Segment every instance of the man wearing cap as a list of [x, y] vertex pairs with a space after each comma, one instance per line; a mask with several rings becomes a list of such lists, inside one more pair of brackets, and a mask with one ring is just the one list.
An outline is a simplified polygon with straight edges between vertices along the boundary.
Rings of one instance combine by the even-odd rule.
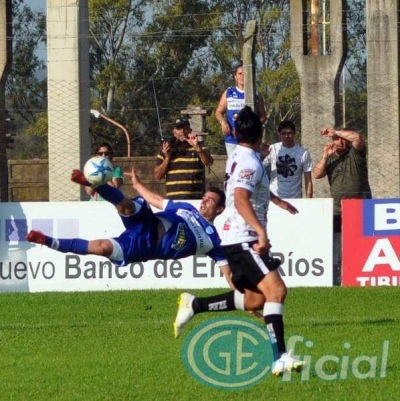
[[185, 118], [179, 118], [174, 122], [173, 135], [170, 141], [163, 140], [162, 146], [156, 160], [156, 164], [153, 171], [155, 179], [159, 180], [165, 177], [166, 181], [166, 197], [170, 199], [201, 199], [205, 190], [205, 166], [211, 166], [213, 163], [213, 159], [206, 148], [203, 142], [199, 142], [198, 134], [192, 131], [189, 120]]

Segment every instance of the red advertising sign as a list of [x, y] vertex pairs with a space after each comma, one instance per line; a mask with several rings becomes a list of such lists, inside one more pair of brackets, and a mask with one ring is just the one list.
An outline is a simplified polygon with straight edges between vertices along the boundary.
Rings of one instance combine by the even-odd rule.
[[342, 286], [381, 286], [385, 285], [396, 286], [400, 285], [400, 199], [371, 199], [367, 200], [342, 200]]

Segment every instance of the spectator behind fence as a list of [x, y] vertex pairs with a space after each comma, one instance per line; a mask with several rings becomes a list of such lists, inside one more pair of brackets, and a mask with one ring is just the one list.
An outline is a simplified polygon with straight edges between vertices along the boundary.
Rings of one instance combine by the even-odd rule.
[[[234, 134], [234, 122], [239, 112], [245, 105], [244, 76], [243, 64], [241, 61], [234, 70], [234, 78], [236, 83], [236, 87], [228, 87], [223, 93], [221, 97], [215, 113], [217, 119], [220, 123], [222, 132], [224, 136], [227, 156], [231, 154], [237, 144], [237, 141]], [[256, 101], [255, 110], [259, 117], [262, 124], [266, 122], [267, 119], [263, 97], [258, 93], [256, 93]]]
[[189, 120], [185, 118], [178, 118], [175, 122], [173, 129], [173, 135], [170, 141], [164, 140], [159, 154], [157, 155], [156, 164], [153, 171], [155, 179], [160, 180], [165, 177], [166, 181], [166, 197], [169, 199], [201, 199], [205, 190], [205, 166], [211, 166], [213, 163], [213, 159], [202, 141], [200, 143], [198, 134], [192, 131]]
[[267, 170], [270, 176], [270, 189], [281, 198], [302, 198], [302, 177], [304, 177], [304, 182], [306, 198], [313, 198], [313, 186], [311, 174], [312, 168], [312, 163], [311, 156], [308, 150], [301, 146], [295, 143], [295, 126], [293, 122], [288, 120], [284, 120], [279, 124], [277, 129], [279, 137], [281, 141], [270, 145], [263, 163]]
[[341, 200], [354, 198], [359, 199], [372, 199], [371, 191], [368, 179], [367, 158], [367, 152], [364, 137], [359, 133], [348, 129], [338, 130], [324, 127], [319, 133], [322, 137], [331, 138], [331, 142], [324, 145], [322, 159], [313, 167], [313, 175], [316, 180], [327, 176], [329, 182], [331, 195], [334, 201], [334, 215], [333, 228], [334, 232], [333, 245], [333, 272], [335, 285], [340, 285], [341, 281], [341, 233], [342, 229]]
[[[114, 171], [113, 172], [113, 176], [112, 180], [108, 182], [108, 185], [112, 186], [116, 188], [120, 188], [123, 183], [123, 173], [121, 167], [113, 164]], [[96, 156], [102, 156], [108, 158], [112, 163], [113, 159], [113, 150], [110, 144], [105, 142], [105, 143], [100, 144], [96, 151]], [[94, 189], [90, 187], [85, 187], [85, 191], [90, 197], [90, 201], [104, 201], [105, 199]]]

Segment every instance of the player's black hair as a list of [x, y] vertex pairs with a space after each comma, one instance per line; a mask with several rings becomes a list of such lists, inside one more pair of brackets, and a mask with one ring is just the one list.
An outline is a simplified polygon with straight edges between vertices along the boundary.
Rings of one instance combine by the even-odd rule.
[[211, 187], [207, 190], [210, 192], [217, 193], [215, 194], [219, 195], [219, 200], [217, 204], [218, 208], [219, 207], [221, 206], [225, 208], [226, 197], [224, 191], [216, 187]]
[[249, 106], [245, 106], [239, 113], [237, 118], [235, 121], [235, 130], [236, 138], [239, 143], [255, 144], [259, 140], [263, 133], [262, 129], [262, 125], [260, 120], [258, 116]]
[[284, 120], [282, 121], [281, 121], [277, 128], [278, 132], [280, 132], [284, 129], [288, 128], [293, 130], [294, 134], [296, 132], [295, 125], [292, 121], [288, 120]]

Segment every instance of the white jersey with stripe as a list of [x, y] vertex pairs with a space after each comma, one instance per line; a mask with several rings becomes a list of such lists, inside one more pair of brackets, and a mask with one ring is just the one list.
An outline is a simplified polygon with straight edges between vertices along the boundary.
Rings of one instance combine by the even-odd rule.
[[258, 219], [262, 225], [266, 226], [267, 218], [267, 213], [270, 195], [269, 188], [269, 180], [261, 160], [259, 153], [250, 148], [238, 145], [227, 161], [225, 190], [226, 194], [226, 211], [227, 217], [224, 223], [222, 233], [222, 245], [230, 245], [245, 242], [249, 242], [257, 240], [258, 236], [252, 227], [244, 220], [235, 207], [234, 202], [234, 193], [236, 188], [243, 188], [251, 192], [250, 201], [253, 208]]

